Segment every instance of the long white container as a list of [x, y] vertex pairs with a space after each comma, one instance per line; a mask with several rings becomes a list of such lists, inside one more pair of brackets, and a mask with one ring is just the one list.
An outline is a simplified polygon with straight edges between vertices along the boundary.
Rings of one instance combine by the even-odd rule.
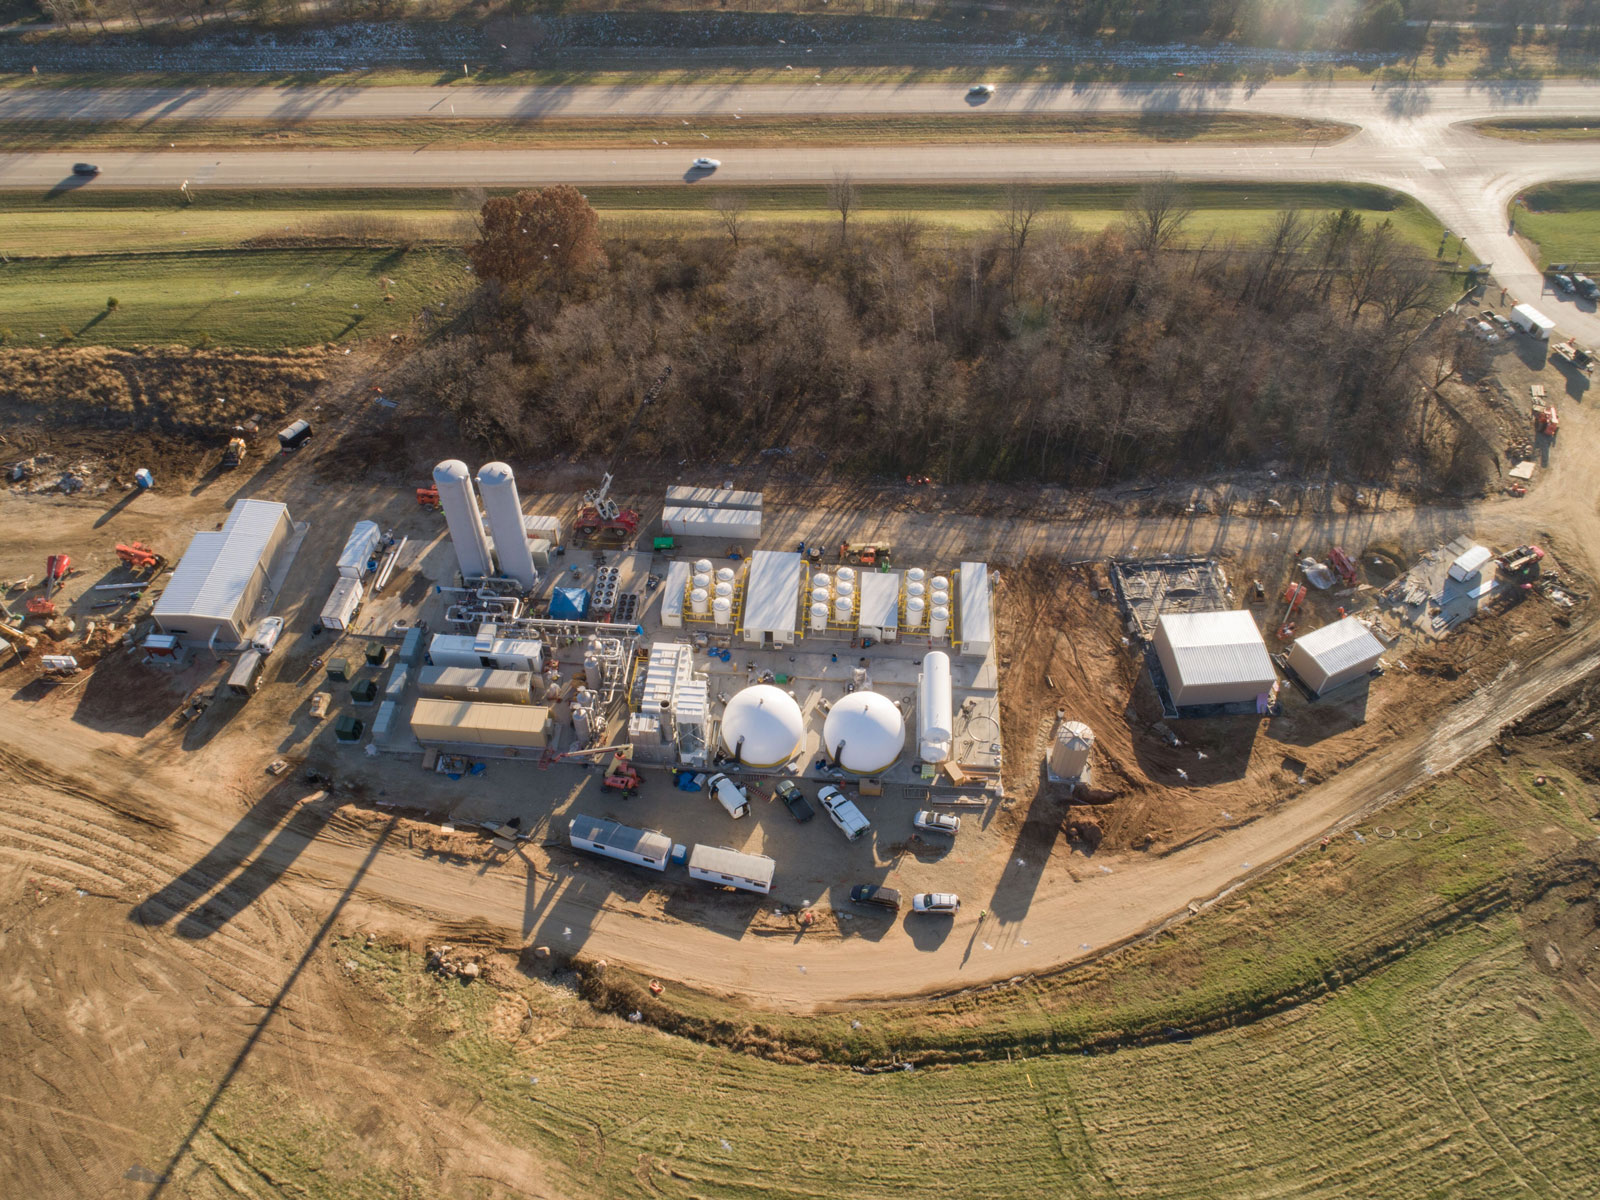
[[364, 589], [360, 580], [344, 576], [340, 576], [321, 612], [320, 620], [323, 627], [336, 631], [344, 631], [349, 628], [364, 599]]
[[953, 697], [949, 655], [941, 651], [931, 651], [923, 658], [923, 671], [919, 677], [918, 700], [918, 731], [919, 757], [926, 763], [943, 763], [950, 755], [953, 738]]
[[692, 878], [711, 883], [766, 894], [770, 892], [775, 872], [775, 861], [768, 856], [744, 853], [730, 849], [695, 844], [688, 861], [688, 871]]
[[690, 576], [690, 564], [685, 561], [674, 561], [669, 565], [663, 586], [661, 621], [662, 626], [676, 628], [682, 626], [687, 586]]
[[664, 534], [674, 536], [728, 538], [740, 540], [759, 540], [761, 532], [762, 516], [760, 510], [695, 508], [683, 506], [668, 506], [663, 510], [662, 529]]
[[340, 575], [359, 580], [366, 572], [367, 563], [373, 559], [381, 539], [381, 531], [376, 522], [364, 520], [356, 523], [339, 557], [337, 565]]
[[636, 829], [611, 821], [580, 814], [569, 819], [569, 841], [573, 847], [663, 873], [670, 858], [671, 840], [659, 832]]
[[1547, 341], [1555, 327], [1555, 322], [1528, 304], [1518, 304], [1511, 309], [1510, 319], [1512, 323], [1534, 338]]
[[991, 648], [993, 637], [990, 578], [988, 564], [979, 562], [962, 562], [959, 569], [956, 616], [960, 653], [964, 656], [985, 657]]

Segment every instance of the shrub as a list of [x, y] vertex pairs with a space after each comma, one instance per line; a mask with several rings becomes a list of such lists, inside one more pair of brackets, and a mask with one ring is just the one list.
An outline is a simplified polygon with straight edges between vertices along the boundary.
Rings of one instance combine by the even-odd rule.
[[116, 311], [119, 307], [119, 301], [115, 296], [107, 298], [106, 307], [108, 311]]

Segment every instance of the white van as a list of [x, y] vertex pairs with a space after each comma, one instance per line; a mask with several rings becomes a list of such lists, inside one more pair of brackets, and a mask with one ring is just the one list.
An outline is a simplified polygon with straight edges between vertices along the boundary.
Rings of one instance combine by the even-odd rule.
[[733, 818], [738, 819], [749, 814], [749, 802], [745, 789], [731, 780], [724, 774], [719, 773], [709, 777], [708, 787], [718, 801]]

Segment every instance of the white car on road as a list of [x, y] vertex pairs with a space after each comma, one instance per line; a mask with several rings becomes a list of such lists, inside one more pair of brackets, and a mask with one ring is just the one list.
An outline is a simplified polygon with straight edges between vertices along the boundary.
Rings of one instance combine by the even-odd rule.
[[699, 171], [714, 171], [721, 166], [720, 160], [707, 157], [696, 157], [692, 163], [692, 169]]

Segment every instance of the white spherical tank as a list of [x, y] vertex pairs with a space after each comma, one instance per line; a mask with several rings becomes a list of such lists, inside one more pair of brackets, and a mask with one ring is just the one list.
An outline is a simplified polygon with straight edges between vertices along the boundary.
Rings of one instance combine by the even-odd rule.
[[924, 622], [925, 602], [921, 597], [912, 597], [907, 600], [905, 608], [906, 624], [907, 628], [920, 628]]
[[810, 625], [813, 631], [825, 631], [827, 626], [829, 608], [825, 599], [820, 602], [813, 603], [810, 608]]
[[929, 638], [942, 639], [948, 635], [950, 613], [948, 607], [937, 607], [929, 611]]
[[952, 686], [949, 656], [941, 651], [931, 651], [924, 657], [918, 690], [918, 729], [919, 757], [926, 763], [938, 763], [946, 760], [950, 754], [953, 738], [953, 713]]
[[477, 480], [501, 572], [525, 588], [533, 588], [538, 578], [529, 547], [520, 500], [512, 468], [503, 462], [492, 462], [480, 468]]
[[710, 601], [708, 592], [703, 588], [694, 588], [690, 594], [691, 611], [699, 617], [708, 614]]
[[727, 626], [731, 621], [732, 605], [731, 598], [719, 596], [712, 601], [712, 611], [714, 623], [719, 626]]
[[854, 583], [856, 576], [856, 572], [853, 568], [846, 566], [840, 566], [836, 572], [836, 578], [838, 582], [843, 583], [847, 582]]
[[446, 460], [436, 465], [433, 475], [461, 573], [465, 578], [480, 578], [493, 574], [493, 560], [469, 469], [461, 460]]
[[744, 689], [733, 696], [725, 707], [721, 723], [721, 740], [725, 752], [734, 755], [744, 764], [759, 768], [772, 768], [786, 763], [800, 750], [804, 734], [804, 719], [798, 703], [784, 691], [770, 684], [759, 684]]
[[824, 724], [823, 738], [825, 751], [845, 771], [862, 775], [875, 775], [887, 769], [902, 755], [905, 743], [905, 722], [899, 708], [882, 694], [868, 691], [852, 693], [834, 704]]

